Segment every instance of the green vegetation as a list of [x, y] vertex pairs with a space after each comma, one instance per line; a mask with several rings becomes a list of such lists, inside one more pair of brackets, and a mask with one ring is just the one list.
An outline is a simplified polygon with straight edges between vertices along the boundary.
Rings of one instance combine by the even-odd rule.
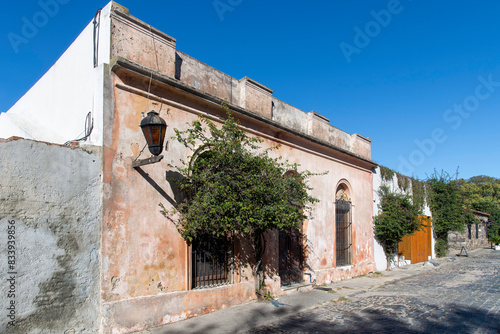
[[429, 192], [427, 188], [427, 184], [425, 181], [421, 181], [417, 179], [400, 174], [391, 169], [380, 165], [379, 167], [382, 180], [385, 181], [391, 181], [396, 174], [397, 178], [398, 188], [403, 192], [408, 193], [411, 189], [413, 203], [423, 212], [424, 207], [428, 200], [427, 196]]
[[493, 235], [490, 236], [488, 240], [493, 244], [498, 245], [500, 244], [500, 234], [499, 236], [498, 231], [497, 229], [497, 234]]
[[176, 207], [172, 215], [163, 210], [163, 214], [168, 217], [178, 217], [174, 222], [183, 238], [190, 242], [199, 235], [208, 234], [219, 237], [235, 232], [250, 238], [254, 247], [253, 257], [248, 257], [248, 262], [253, 268], [255, 274], [259, 274], [259, 280], [263, 280], [263, 275], [260, 271], [262, 258], [266, 248], [265, 232], [271, 230], [283, 230], [298, 227], [304, 220], [310, 206], [318, 200], [309, 195], [310, 188], [307, 181], [314, 174], [308, 171], [300, 171], [298, 164], [291, 164], [278, 158], [270, 158], [269, 153], [280, 146], [276, 146], [263, 150], [257, 145], [263, 141], [259, 138], [248, 136], [239, 126], [237, 121], [232, 117], [227, 106], [223, 106], [227, 113], [227, 118], [221, 127], [217, 127], [214, 123], [204, 117], [192, 122], [186, 131], [175, 130], [176, 134], [175, 139], [194, 152], [188, 164], [176, 168], [183, 177], [174, 181], [184, 198]]
[[487, 226], [489, 239], [493, 243], [500, 238], [500, 179], [483, 175], [471, 177], [469, 180], [457, 179], [457, 174], [452, 176], [444, 171], [440, 175], [436, 172], [426, 180], [422, 181], [402, 175], [384, 166], [379, 166], [381, 175], [383, 181], [391, 181], [396, 174], [399, 190], [408, 194], [411, 188], [412, 196], [412, 201], [418, 211], [422, 212], [427, 203], [430, 207], [432, 212], [434, 229], [437, 239], [435, 248], [438, 256], [446, 256], [448, 248], [447, 235], [450, 230], [463, 231], [465, 224], [471, 224], [477, 222], [471, 209], [490, 214]]
[[474, 209], [486, 213], [490, 215], [487, 226], [488, 232], [488, 238], [490, 243], [496, 244], [500, 244], [500, 205], [494, 201], [488, 200], [483, 197], [476, 202], [471, 203], [470, 206]]
[[482, 175], [478, 176], [474, 176], [467, 180], [460, 180], [461, 185], [460, 189], [466, 205], [469, 208], [486, 213], [490, 215], [487, 226], [489, 241], [493, 243], [500, 243], [500, 179], [487, 176]]
[[375, 278], [380, 277], [385, 275], [378, 271], [375, 272], [371, 273], [370, 272], [367, 276], [370, 278]]
[[495, 205], [500, 205], [500, 180], [492, 177], [482, 176], [476, 176], [466, 180], [461, 180], [461, 189], [463, 194], [466, 199], [466, 203], [470, 205], [474, 205], [479, 202], [491, 202], [497, 204]]
[[441, 257], [446, 255], [448, 248], [448, 231], [464, 231], [464, 224], [470, 224], [476, 221], [470, 209], [466, 208], [466, 204], [465, 199], [460, 189], [461, 182], [447, 173], [443, 171], [439, 174], [435, 171], [433, 175], [427, 181], [431, 188], [430, 201], [430, 206], [432, 213], [432, 218], [434, 225], [434, 230], [437, 239], [436, 246], [436, 254]]
[[422, 181], [415, 179], [411, 178], [412, 188], [412, 194], [413, 204], [417, 207], [419, 211], [423, 212], [425, 204], [427, 200], [425, 195], [429, 192], [426, 191], [426, 183]]
[[389, 187], [381, 186], [379, 193], [380, 199], [379, 214], [374, 217], [374, 232], [375, 236], [381, 243], [384, 248], [384, 251], [387, 257], [387, 268], [390, 269], [390, 260], [394, 254], [396, 254], [398, 244], [405, 235], [411, 235], [422, 226], [422, 222], [418, 215], [422, 212], [417, 206], [413, 204], [411, 196], [397, 193], [390, 192]]
[[393, 177], [395, 175], [395, 171], [386, 167], [380, 165], [379, 167], [382, 179], [385, 181], [390, 181]]
[[411, 178], [406, 176], [399, 173], [396, 173], [397, 176], [398, 188], [407, 193], [410, 188], [411, 180]]
[[257, 296], [258, 294], [260, 300], [268, 302], [272, 301], [276, 299], [269, 291], [261, 290], [259, 291], [257, 291]]

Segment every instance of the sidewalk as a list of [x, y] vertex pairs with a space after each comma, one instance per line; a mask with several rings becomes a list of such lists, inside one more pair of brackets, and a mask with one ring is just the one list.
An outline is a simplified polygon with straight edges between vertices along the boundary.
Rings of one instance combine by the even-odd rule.
[[[428, 262], [412, 264], [386, 271], [369, 274], [351, 279], [317, 287], [309, 291], [296, 293], [291, 295], [281, 296], [272, 302], [252, 302], [240, 305], [166, 325], [156, 328], [140, 332], [142, 334], [187, 333], [219, 334], [224, 333], [241, 333], [265, 324], [302, 311], [315, 308], [323, 304], [345, 299], [392, 282], [416, 276], [451, 264], [463, 261], [464, 257], [434, 259]], [[469, 252], [469, 256], [473, 257], [482, 249]]]

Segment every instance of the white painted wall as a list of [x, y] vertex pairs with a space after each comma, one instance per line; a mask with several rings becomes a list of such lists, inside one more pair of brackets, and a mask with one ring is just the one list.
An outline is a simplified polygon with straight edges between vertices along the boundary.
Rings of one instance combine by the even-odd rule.
[[[374, 215], [377, 215], [379, 211], [378, 205], [380, 204], [380, 197], [378, 193], [379, 189], [382, 184], [382, 179], [380, 173], [380, 169], [378, 166], [373, 173], [373, 200], [374, 198], [373, 207], [373, 211]], [[382, 245], [378, 242], [376, 238], [374, 240], [374, 256], [376, 264], [376, 271], [383, 271], [387, 269], [387, 258], [384, 252]]]
[[94, 127], [91, 135], [86, 143], [101, 146], [103, 141], [103, 90], [104, 64], [109, 63], [110, 53], [110, 16], [111, 2], [101, 12], [99, 39], [99, 66], [94, 69], [93, 58], [93, 33], [94, 29], [92, 20], [78, 37], [50, 69], [7, 113], [0, 114], [0, 138], [7, 138], [14, 136], [61, 144], [67, 141], [83, 137], [85, 127], [85, 120], [88, 112], [92, 112]]
[[[403, 193], [403, 191], [398, 187], [397, 174], [389, 181], [382, 180], [379, 167], [378, 166], [373, 174], [373, 191], [374, 205], [373, 209], [374, 215], [377, 215], [379, 211], [380, 197], [378, 193], [381, 186], [384, 185], [389, 187], [392, 192], [396, 192]], [[384, 252], [382, 245], [375, 238], [374, 243], [374, 253], [377, 271], [382, 271], [387, 269], [387, 258]], [[424, 215], [431, 216], [431, 212], [429, 206], [426, 204], [424, 207]], [[434, 247], [435, 243], [435, 239], [433, 236], [432, 241], [432, 258], [435, 258], [435, 251]], [[396, 266], [397, 259], [395, 257], [391, 262], [391, 268]], [[409, 194], [412, 195], [412, 189], [410, 188]]]
[[[392, 192], [401, 192], [398, 186], [396, 174], [390, 181], [383, 181], [380, 173], [380, 169], [381, 168], [377, 167], [373, 175], [373, 191], [374, 205], [373, 209], [374, 215], [377, 215], [379, 211], [380, 198], [379, 193], [380, 187], [383, 185], [388, 186]], [[377, 271], [382, 271], [387, 269], [387, 259], [382, 246], [375, 237], [374, 243], [374, 247], [375, 259]], [[395, 258], [391, 260], [391, 268], [396, 266], [397, 259]]]
[[[432, 223], [432, 236], [431, 240], [432, 252], [432, 257], [433, 259], [436, 258], [435, 245], [436, 240], [434, 230], [434, 226]], [[431, 217], [432, 217], [432, 213], [431, 212], [430, 207], [426, 202], [426, 205], [424, 207], [424, 215]]]

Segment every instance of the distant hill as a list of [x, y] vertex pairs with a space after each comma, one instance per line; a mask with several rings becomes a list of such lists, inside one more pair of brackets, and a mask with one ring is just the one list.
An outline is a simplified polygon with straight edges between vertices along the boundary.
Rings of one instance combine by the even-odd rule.
[[500, 179], [493, 177], [482, 175], [478, 175], [480, 176], [474, 176], [468, 179], [467, 182], [468, 182], [476, 184], [495, 183], [500, 183]]

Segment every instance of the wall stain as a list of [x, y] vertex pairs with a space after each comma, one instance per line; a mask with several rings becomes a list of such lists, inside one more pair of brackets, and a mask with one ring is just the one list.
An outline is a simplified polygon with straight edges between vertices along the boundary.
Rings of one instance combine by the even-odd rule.
[[77, 287], [76, 282], [76, 275], [73, 265], [74, 258], [78, 253], [80, 249], [78, 245], [77, 238], [70, 230], [71, 221], [67, 221], [67, 216], [60, 222], [50, 224], [49, 228], [58, 238], [57, 246], [65, 251], [64, 255], [57, 256], [56, 258], [61, 270], [55, 271], [49, 280], [39, 284], [39, 292], [32, 303], [37, 307], [35, 311], [28, 316], [19, 318], [16, 325], [17, 333], [29, 333], [35, 329], [57, 333], [63, 333], [69, 320], [75, 317], [76, 313], [80, 306], [84, 304], [85, 299], [79, 300], [75, 292]]

